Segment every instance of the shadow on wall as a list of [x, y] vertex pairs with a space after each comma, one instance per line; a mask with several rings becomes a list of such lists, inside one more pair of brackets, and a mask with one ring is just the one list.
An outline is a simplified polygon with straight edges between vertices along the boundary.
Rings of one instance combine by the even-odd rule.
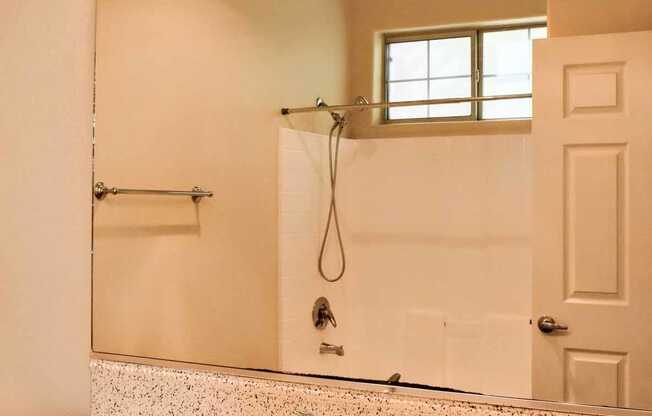
[[[189, 203], [187, 198], [151, 196], [126, 196], [111, 196], [95, 205], [95, 215], [102, 215], [106, 218], [115, 218], [116, 222], [108, 221], [106, 225], [99, 225], [94, 228], [94, 237], [99, 238], [109, 238], [113, 239], [130, 238], [143, 238], [187, 235], [200, 237], [201, 233], [200, 217], [199, 212], [202, 208], [202, 203]], [[212, 202], [207, 200], [204, 204]]]

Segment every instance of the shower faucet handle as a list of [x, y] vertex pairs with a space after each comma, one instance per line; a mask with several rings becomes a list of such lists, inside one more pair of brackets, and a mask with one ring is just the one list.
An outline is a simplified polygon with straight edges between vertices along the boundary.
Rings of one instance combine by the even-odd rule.
[[327, 310], [326, 313], [327, 318], [331, 324], [334, 328], [337, 327], [337, 322], [334, 316], [330, 310]]
[[325, 329], [329, 322], [333, 327], [337, 327], [337, 322], [333, 313], [330, 307], [329, 301], [324, 297], [319, 297], [315, 302], [312, 313], [312, 318], [315, 328], [320, 329]]

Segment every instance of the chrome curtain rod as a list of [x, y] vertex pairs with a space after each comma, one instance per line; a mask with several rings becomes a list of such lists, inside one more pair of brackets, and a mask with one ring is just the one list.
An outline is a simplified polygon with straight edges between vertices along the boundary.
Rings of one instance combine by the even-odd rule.
[[302, 113], [326, 111], [330, 112], [356, 110], [362, 110], [379, 108], [403, 107], [424, 105], [447, 104], [470, 102], [478, 102], [502, 100], [532, 98], [532, 94], [518, 94], [494, 96], [472, 97], [449, 98], [391, 102], [366, 103], [347, 105], [336, 105], [332, 106], [324, 105], [310, 107], [290, 108], [281, 108], [281, 115], [287, 115], [297, 113]]
[[102, 182], [97, 182], [94, 186], [94, 195], [97, 199], [102, 200], [109, 194], [117, 195], [120, 194], [132, 194], [155, 195], [180, 196], [190, 196], [194, 202], [198, 202], [205, 197], [213, 198], [213, 192], [203, 190], [197, 186], [190, 191], [164, 190], [138, 189], [131, 189], [112, 187], [108, 187]]

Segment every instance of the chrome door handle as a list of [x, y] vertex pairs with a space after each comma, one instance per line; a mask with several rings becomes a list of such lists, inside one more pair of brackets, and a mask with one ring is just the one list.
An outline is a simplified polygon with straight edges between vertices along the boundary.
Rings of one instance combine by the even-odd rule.
[[549, 316], [543, 316], [539, 318], [537, 323], [539, 330], [544, 333], [551, 333], [555, 331], [564, 331], [568, 330], [568, 325], [558, 324], [555, 319]]

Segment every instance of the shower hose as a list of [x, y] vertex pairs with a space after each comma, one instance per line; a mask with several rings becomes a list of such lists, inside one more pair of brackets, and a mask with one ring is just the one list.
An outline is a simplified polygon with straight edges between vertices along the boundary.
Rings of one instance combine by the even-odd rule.
[[[339, 154], [341, 135], [345, 125], [345, 118], [333, 113], [334, 123], [329, 134], [329, 164], [330, 186], [330, 198], [329, 211], [320, 250], [318, 261], [318, 269], [320, 274], [323, 279], [329, 282], [336, 282], [342, 278], [346, 270], [346, 258], [340, 229], [336, 199], [337, 178]], [[325, 249], [331, 229], [331, 224], [333, 224], [336, 234], [340, 257], [340, 269], [334, 276], [328, 277], [323, 267]]]

